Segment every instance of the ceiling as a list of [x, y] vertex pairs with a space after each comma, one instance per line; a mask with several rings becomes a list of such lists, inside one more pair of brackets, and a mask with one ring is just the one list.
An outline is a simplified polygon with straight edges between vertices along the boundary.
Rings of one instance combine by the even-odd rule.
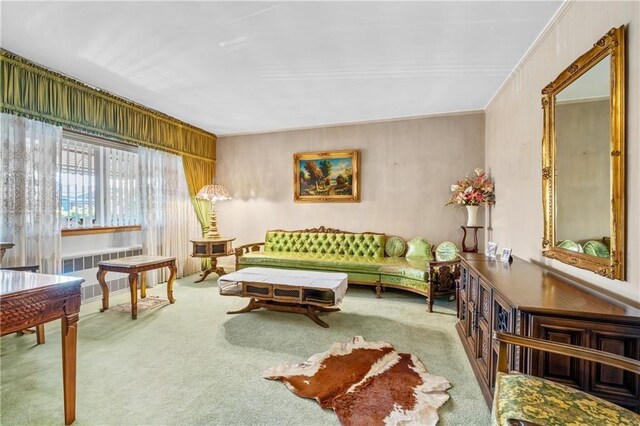
[[162, 2], [1, 2], [1, 47], [35, 62], [220, 135], [265, 131], [483, 109], [560, 6], [562, 1], [504, 2]]

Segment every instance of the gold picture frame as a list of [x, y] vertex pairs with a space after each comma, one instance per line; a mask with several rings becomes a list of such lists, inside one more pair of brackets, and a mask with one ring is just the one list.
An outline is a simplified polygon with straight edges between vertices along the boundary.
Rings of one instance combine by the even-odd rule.
[[[599, 275], [612, 279], [625, 280], [624, 260], [625, 256], [625, 79], [625, 26], [620, 26], [609, 31], [593, 45], [591, 49], [578, 58], [551, 83], [542, 90], [542, 105], [544, 113], [544, 122], [542, 152], [542, 183], [544, 218], [544, 234], [542, 244], [542, 255], [579, 268], [592, 271]], [[558, 201], [556, 191], [556, 132], [555, 113], [556, 95], [607, 56], [610, 56], [610, 157], [609, 168], [611, 205], [609, 223], [610, 234], [609, 238], [610, 256], [601, 258], [567, 250], [556, 246], [556, 213]]]
[[294, 202], [360, 202], [360, 181], [359, 177], [360, 159], [360, 150], [340, 150], [335, 151], [297, 153], [293, 155], [294, 174], [293, 178], [294, 190]]

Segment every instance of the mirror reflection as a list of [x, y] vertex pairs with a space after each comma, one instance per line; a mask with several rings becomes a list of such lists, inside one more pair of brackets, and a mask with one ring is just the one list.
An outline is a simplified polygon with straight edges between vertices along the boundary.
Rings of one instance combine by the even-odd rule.
[[610, 56], [607, 56], [556, 95], [555, 104], [556, 218], [556, 247], [603, 258], [609, 258], [611, 198], [610, 191], [610, 71], [611, 67]]

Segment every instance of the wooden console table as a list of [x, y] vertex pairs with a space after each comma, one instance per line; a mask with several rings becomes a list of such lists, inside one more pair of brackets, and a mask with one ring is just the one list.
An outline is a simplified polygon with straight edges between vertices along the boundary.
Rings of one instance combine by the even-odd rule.
[[175, 301], [173, 294], [173, 285], [177, 272], [176, 261], [175, 257], [142, 255], [104, 261], [98, 263], [98, 268], [97, 278], [102, 290], [103, 295], [101, 313], [109, 308], [109, 289], [106, 283], [105, 278], [107, 272], [117, 272], [129, 274], [129, 281], [131, 297], [131, 313], [132, 319], [137, 319], [137, 298], [138, 274], [141, 274], [140, 283], [140, 291], [142, 299], [146, 298], [146, 271], [168, 267], [170, 271], [170, 276], [167, 283], [167, 298], [172, 305]]
[[[490, 259], [486, 255], [465, 253], [461, 257], [461, 274], [459, 284], [458, 322], [456, 328], [487, 403], [491, 405], [496, 381], [498, 345], [490, 336], [496, 331], [560, 342], [606, 351], [640, 361], [640, 310], [570, 282], [536, 265], [515, 257], [512, 264]], [[510, 370], [545, 378], [591, 393], [636, 412], [640, 412], [640, 377], [612, 367], [555, 354], [544, 354], [539, 351], [512, 347], [509, 351], [508, 366]]]
[[64, 397], [64, 416], [66, 425], [73, 423], [75, 419], [76, 391], [76, 364], [77, 328], [81, 298], [81, 285], [84, 280], [80, 278], [30, 273], [25, 272], [0, 270], [0, 336], [2, 336], [61, 318], [63, 391]]
[[192, 252], [190, 256], [200, 258], [210, 258], [211, 262], [211, 266], [207, 270], [203, 271], [201, 278], [195, 281], [197, 283], [202, 282], [210, 273], [215, 273], [219, 276], [224, 276], [226, 273], [223, 268], [217, 266], [217, 258], [234, 254], [232, 244], [235, 238], [222, 238], [208, 238], [194, 239], [190, 240], [192, 244]]

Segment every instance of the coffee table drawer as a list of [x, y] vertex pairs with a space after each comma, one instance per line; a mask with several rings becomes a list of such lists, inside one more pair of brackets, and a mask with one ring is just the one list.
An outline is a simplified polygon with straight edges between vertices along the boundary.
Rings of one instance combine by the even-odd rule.
[[300, 287], [287, 286], [283, 286], [273, 285], [273, 300], [285, 301], [292, 302], [301, 302], [301, 298], [302, 290]]
[[273, 296], [273, 285], [264, 283], [243, 282], [242, 291], [242, 297], [250, 297], [258, 299], [271, 299]]

